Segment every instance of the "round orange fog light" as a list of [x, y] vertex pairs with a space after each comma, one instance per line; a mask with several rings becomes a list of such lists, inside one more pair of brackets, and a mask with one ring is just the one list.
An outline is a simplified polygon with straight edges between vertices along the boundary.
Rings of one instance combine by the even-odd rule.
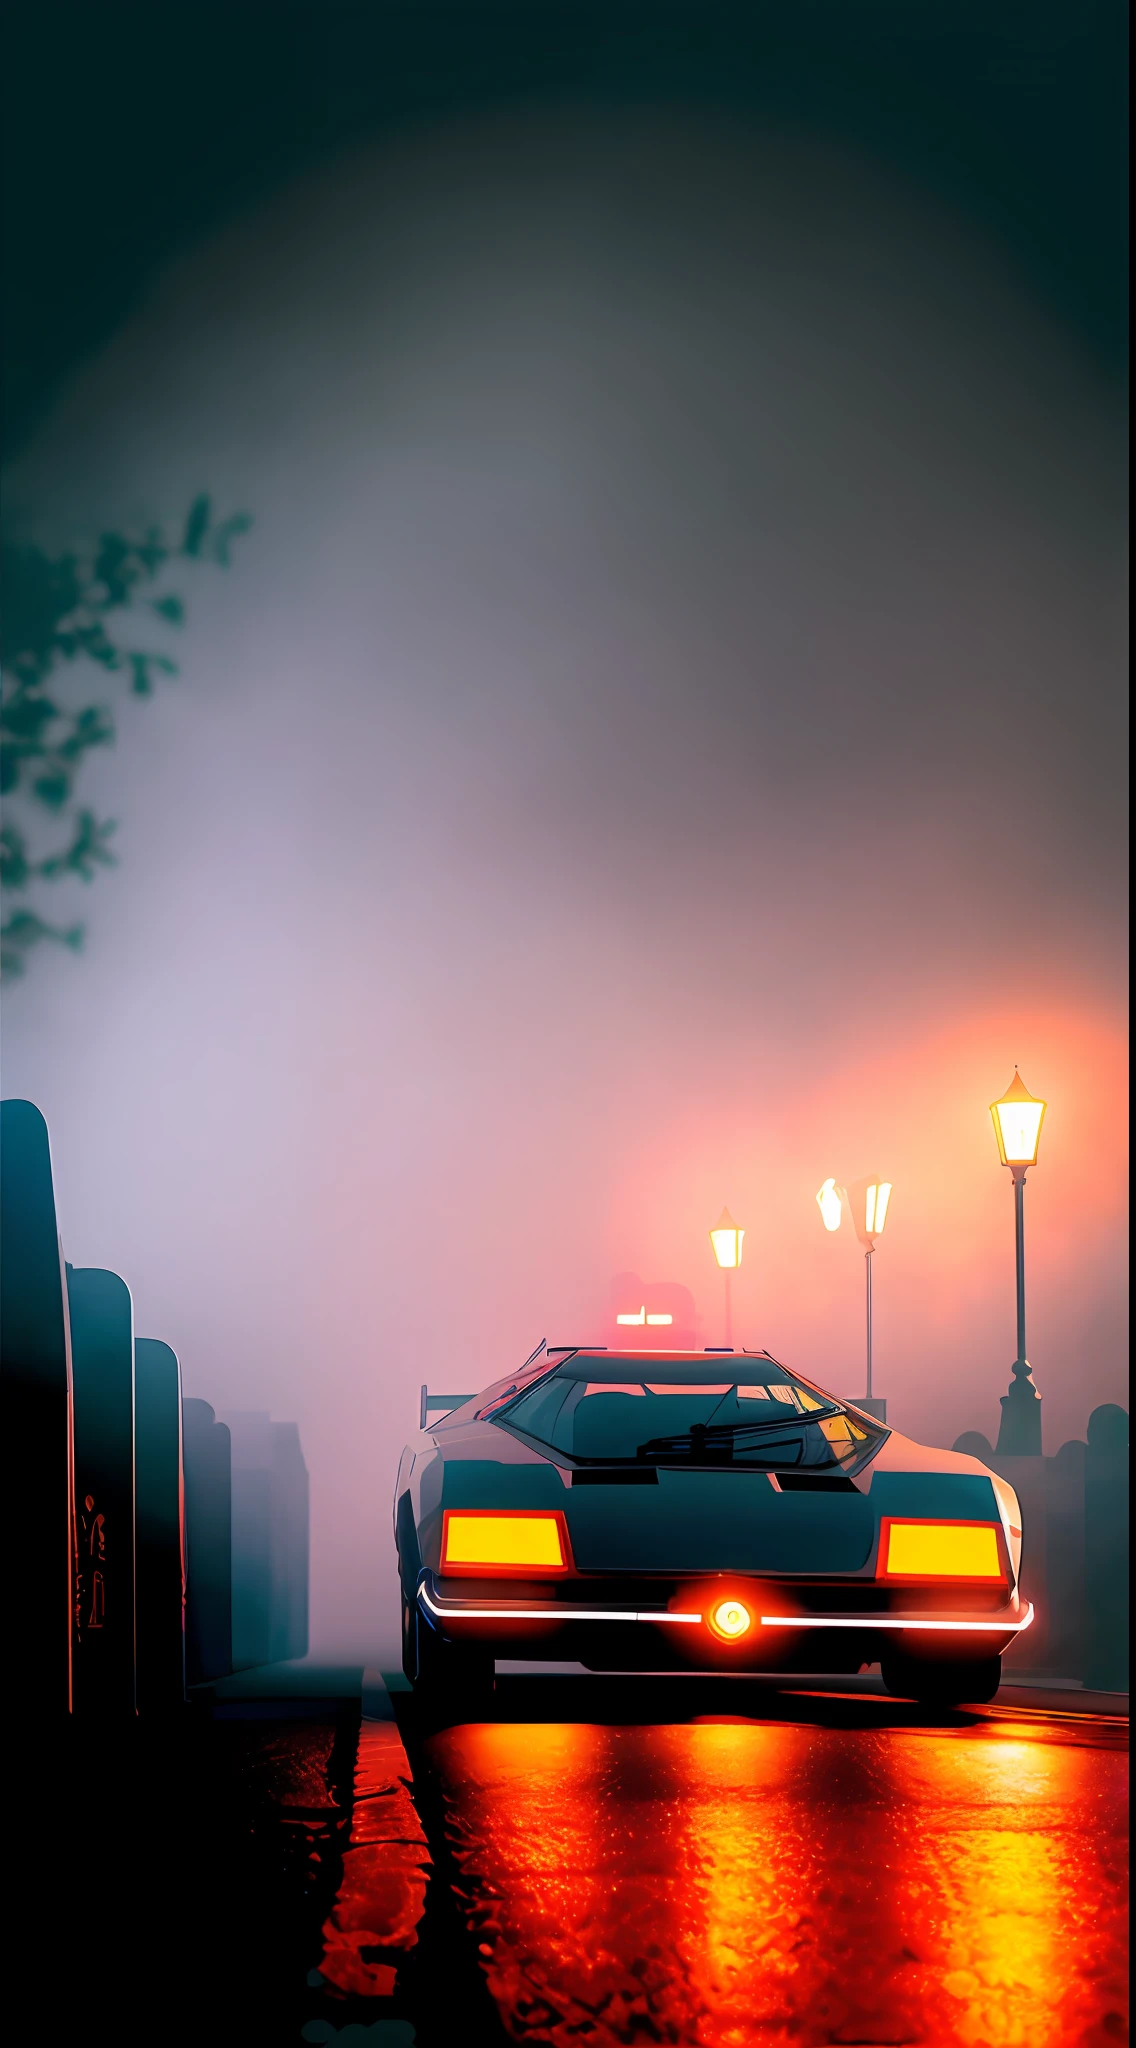
[[744, 1603], [736, 1599], [728, 1599], [719, 1603], [713, 1610], [709, 1618], [712, 1631], [725, 1640], [733, 1641], [747, 1633], [752, 1625], [752, 1615]]

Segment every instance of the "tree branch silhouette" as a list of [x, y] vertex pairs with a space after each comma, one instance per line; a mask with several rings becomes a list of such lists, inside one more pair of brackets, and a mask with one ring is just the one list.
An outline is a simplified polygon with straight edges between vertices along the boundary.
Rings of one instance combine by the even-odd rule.
[[[172, 592], [147, 596], [160, 572], [177, 559], [229, 567], [233, 542], [252, 525], [245, 512], [215, 521], [211, 499], [202, 493], [190, 507], [180, 542], [171, 546], [157, 527], [138, 540], [116, 532], [103, 533], [88, 559], [72, 552], [53, 557], [35, 545], [6, 540], [0, 548], [0, 672], [0, 794], [29, 822], [54, 815], [66, 829], [66, 836], [46, 853], [33, 852], [27, 830], [9, 814], [0, 830], [0, 884], [8, 901], [68, 876], [89, 883], [101, 868], [117, 864], [108, 843], [118, 824], [77, 803], [76, 785], [88, 753], [115, 740], [114, 712], [104, 704], [88, 704], [76, 710], [61, 702], [58, 684], [65, 666], [85, 661], [126, 681], [132, 696], [151, 697], [158, 679], [176, 677], [179, 666], [164, 652], [124, 644], [112, 614], [146, 609], [168, 628], [181, 628], [186, 616], [183, 598]], [[80, 950], [86, 926], [52, 924], [26, 901], [13, 908], [0, 927], [0, 971], [12, 978], [25, 972], [29, 954], [47, 940]]]

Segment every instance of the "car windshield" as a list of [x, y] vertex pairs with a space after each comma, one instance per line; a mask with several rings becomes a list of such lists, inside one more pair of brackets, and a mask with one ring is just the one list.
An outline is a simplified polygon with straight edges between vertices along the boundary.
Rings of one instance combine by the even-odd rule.
[[493, 1419], [577, 1461], [689, 1465], [751, 1465], [769, 1469], [798, 1466], [852, 1469], [881, 1439], [868, 1422], [848, 1413], [844, 1405], [767, 1358], [728, 1356], [598, 1358], [576, 1354], [499, 1409]]

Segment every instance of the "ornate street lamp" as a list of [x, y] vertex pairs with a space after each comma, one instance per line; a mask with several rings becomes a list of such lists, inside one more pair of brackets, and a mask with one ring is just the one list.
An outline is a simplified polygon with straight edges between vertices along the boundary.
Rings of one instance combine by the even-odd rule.
[[848, 1189], [841, 1188], [830, 1176], [815, 1195], [825, 1229], [833, 1233], [840, 1227], [843, 1211], [847, 1206], [857, 1236], [865, 1249], [866, 1301], [866, 1394], [863, 1405], [881, 1421], [885, 1419], [885, 1403], [873, 1397], [873, 1340], [872, 1261], [876, 1240], [883, 1233], [892, 1191], [892, 1183], [884, 1180], [877, 1174], [855, 1183]]
[[996, 1448], [1001, 1455], [1041, 1455], [1041, 1402], [1026, 1355], [1024, 1237], [1024, 1188], [1027, 1169], [1036, 1163], [1040, 1135], [1047, 1105], [1043, 1099], [1032, 1097], [1015, 1068], [1014, 1077], [1003, 1097], [990, 1105], [1001, 1163], [1010, 1169], [1013, 1181], [1015, 1214], [1017, 1353], [1012, 1370], [1014, 1376], [1008, 1394], [1001, 1398], [1002, 1417]]
[[745, 1229], [737, 1225], [724, 1206], [716, 1225], [708, 1232], [717, 1264], [723, 1270], [725, 1293], [725, 1326], [726, 1348], [733, 1348], [731, 1281], [733, 1273], [741, 1264]]

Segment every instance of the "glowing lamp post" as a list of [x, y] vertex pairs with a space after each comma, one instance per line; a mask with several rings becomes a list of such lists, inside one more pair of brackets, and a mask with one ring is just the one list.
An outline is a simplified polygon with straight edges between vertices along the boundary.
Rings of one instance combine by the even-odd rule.
[[826, 1232], [835, 1232], [840, 1226], [845, 1205], [850, 1213], [856, 1234], [865, 1250], [866, 1298], [866, 1392], [862, 1404], [881, 1421], [886, 1420], [886, 1403], [873, 1396], [873, 1328], [872, 1261], [876, 1240], [883, 1233], [893, 1185], [876, 1175], [853, 1184], [849, 1189], [840, 1188], [833, 1178], [826, 1179], [815, 1197]]
[[875, 1176], [854, 1185], [848, 1192], [850, 1209], [857, 1236], [865, 1249], [866, 1303], [866, 1398], [870, 1405], [873, 1399], [872, 1371], [873, 1367], [873, 1324], [872, 1263], [876, 1240], [883, 1231], [893, 1185]]
[[1041, 1402], [1026, 1355], [1024, 1237], [1024, 1188], [1027, 1169], [1036, 1163], [1041, 1129], [1047, 1105], [1043, 1099], [1032, 1097], [1015, 1068], [1014, 1077], [1003, 1097], [990, 1105], [1001, 1163], [1010, 1169], [1013, 1181], [1015, 1214], [1017, 1356], [1012, 1369], [1014, 1377], [1008, 1394], [1001, 1398], [1002, 1417], [996, 1450], [1003, 1455], [1041, 1455]]
[[734, 1222], [727, 1208], [723, 1208], [721, 1215], [709, 1234], [715, 1258], [724, 1275], [725, 1299], [725, 1335], [727, 1348], [732, 1348], [733, 1342], [731, 1280], [733, 1271], [740, 1266], [745, 1230]]

